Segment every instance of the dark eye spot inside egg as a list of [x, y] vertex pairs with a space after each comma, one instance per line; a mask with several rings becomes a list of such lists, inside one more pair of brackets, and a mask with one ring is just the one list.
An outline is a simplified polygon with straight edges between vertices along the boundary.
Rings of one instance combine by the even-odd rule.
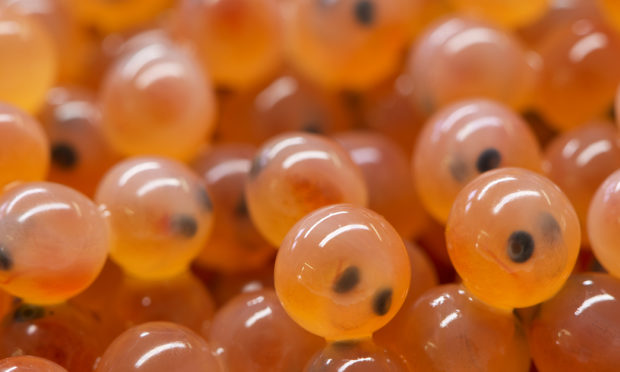
[[483, 151], [479, 156], [476, 162], [476, 167], [478, 172], [482, 173], [496, 168], [500, 165], [501, 161], [501, 154], [497, 149], [493, 148], [488, 148]]
[[248, 175], [250, 179], [254, 179], [258, 176], [261, 171], [267, 164], [267, 159], [265, 155], [261, 152], [256, 155], [252, 161], [252, 162]]
[[346, 293], [354, 289], [360, 281], [360, 269], [356, 266], [349, 266], [337, 277], [333, 284], [332, 289], [334, 292], [339, 294]]
[[198, 224], [195, 218], [189, 215], [183, 214], [173, 216], [170, 220], [170, 228], [173, 233], [177, 235], [181, 236], [185, 238], [191, 238], [195, 236], [198, 230]]
[[354, 8], [354, 15], [356, 20], [362, 25], [367, 27], [372, 26], [375, 20], [375, 15], [376, 11], [374, 2], [370, 0], [360, 0], [355, 3]]
[[562, 232], [560, 226], [555, 218], [549, 213], [544, 212], [539, 215], [539, 225], [541, 229], [542, 235], [546, 243], [552, 244], [560, 239]]
[[77, 153], [72, 145], [62, 142], [52, 143], [51, 150], [51, 159], [52, 163], [58, 167], [66, 170], [74, 168], [77, 164], [79, 160]]
[[452, 158], [449, 164], [449, 170], [452, 177], [455, 181], [459, 182], [463, 182], [467, 180], [469, 171], [468, 173], [467, 165], [460, 156], [456, 156]]
[[530, 233], [523, 231], [519, 230], [512, 233], [508, 239], [507, 244], [507, 253], [509, 257], [513, 262], [518, 263], [522, 263], [527, 261], [533, 254], [535, 245], [534, 240]]
[[391, 288], [385, 288], [376, 292], [375, 297], [374, 295], [372, 306], [373, 312], [377, 315], [382, 316], [388, 313], [391, 306], [392, 300], [392, 296], [393, 292]]
[[45, 315], [45, 310], [43, 307], [34, 305], [27, 304], [23, 304], [18, 307], [15, 311], [13, 315], [13, 320], [17, 322], [22, 322], [35, 320], [41, 318]]
[[13, 262], [10, 254], [7, 249], [5, 245], [1, 244], [0, 245], [0, 270], [8, 271], [9, 270], [13, 267]]

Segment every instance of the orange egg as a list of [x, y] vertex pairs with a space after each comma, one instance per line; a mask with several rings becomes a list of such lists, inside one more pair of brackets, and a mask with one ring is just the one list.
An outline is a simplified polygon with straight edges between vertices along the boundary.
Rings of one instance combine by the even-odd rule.
[[584, 18], [557, 27], [539, 42], [537, 49], [542, 59], [543, 65], [536, 90], [536, 99], [534, 103], [546, 119], [558, 130], [568, 130], [604, 114], [612, 103], [620, 80], [620, 70], [616, 69], [613, 61], [620, 60], [620, 37], [599, 20]]
[[303, 370], [305, 372], [342, 372], [346, 371], [367, 372], [379, 371], [388, 372], [404, 372], [409, 371], [404, 361], [397, 355], [389, 351], [369, 340], [361, 340], [359, 341], [352, 341], [334, 342], [329, 344], [322, 350], [310, 359]]
[[115, 289], [113, 296], [108, 296], [108, 311], [114, 312], [126, 329], [133, 326], [152, 321], [168, 321], [187, 327], [198, 333], [207, 328], [215, 312], [215, 306], [210, 294], [198, 278], [189, 272], [184, 272], [172, 278], [157, 280], [144, 280], [125, 275], [122, 280]]
[[408, 0], [336, 0], [328, 1], [300, 0], [292, 3], [286, 30], [288, 54], [295, 67], [307, 77], [329, 89], [365, 90], [380, 82], [396, 70], [409, 37], [409, 27], [414, 12], [408, 12]]
[[399, 311], [396, 315], [390, 322], [375, 333], [373, 338], [383, 346], [392, 347], [397, 337], [402, 331], [405, 324], [409, 320], [410, 309], [414, 304], [425, 292], [438, 285], [439, 281], [437, 272], [433, 263], [425, 252], [421, 248], [414, 244], [409, 242], [405, 242], [411, 268], [410, 287], [404, 303]]
[[30, 182], [11, 187], [0, 197], [0, 275], [0, 288], [31, 303], [38, 304], [52, 304], [64, 301], [82, 291], [92, 283], [103, 268], [109, 249], [109, 239], [107, 226], [103, 217], [95, 204], [88, 198], [76, 191], [60, 184], [44, 182]]
[[53, 362], [46, 359], [33, 356], [13, 356], [0, 360], [0, 372], [31, 372], [35, 371], [56, 372], [67, 372], [67, 370]]
[[295, 323], [284, 310], [272, 288], [238, 295], [220, 309], [214, 319], [207, 335], [211, 344], [218, 350], [218, 354], [230, 371], [287, 371], [300, 370], [304, 363], [323, 347], [324, 341], [319, 337], [308, 332]]
[[18, 15], [15, 11], [0, 7], [0, 50], [2, 50], [2, 58], [0, 58], [0, 101], [14, 105], [30, 113], [36, 113], [43, 101], [47, 90], [51, 87], [56, 78], [58, 63], [54, 42], [48, 31], [33, 19], [22, 15]]
[[101, 120], [101, 113], [93, 93], [83, 89], [60, 86], [51, 89], [48, 93], [46, 101], [39, 115], [42, 124], [50, 143], [51, 164], [48, 180], [64, 184], [73, 188], [93, 198], [97, 186], [102, 177], [109, 168], [120, 159], [120, 155], [110, 147], [104, 136]]
[[277, 135], [292, 131], [299, 131], [320, 134], [330, 134], [352, 128], [353, 123], [347, 108], [339, 95], [322, 89], [293, 73], [284, 72], [269, 83], [248, 91], [240, 92], [232, 92], [221, 94], [219, 103], [220, 107], [215, 139], [220, 142], [245, 142], [259, 145]]
[[380, 214], [396, 229], [401, 236], [411, 238], [424, 229], [425, 220], [423, 207], [415, 191], [407, 156], [397, 145], [388, 138], [377, 133], [357, 131], [352, 131], [336, 134], [333, 138], [338, 142], [348, 151], [351, 158], [360, 168], [364, 176], [368, 191], [368, 207]]
[[193, 55], [163, 36], [146, 33], [137, 36], [127, 42], [122, 53], [113, 66], [108, 69], [100, 94], [103, 128], [107, 141], [120, 153], [124, 155], [156, 154], [182, 160], [188, 160], [198, 152], [200, 146], [206, 141], [213, 130], [215, 111], [215, 101], [211, 84], [204, 75]]
[[526, 333], [512, 313], [490, 307], [473, 297], [460, 284], [448, 284], [431, 289], [421, 296], [415, 304], [402, 309], [406, 314], [399, 332], [393, 334], [394, 339], [390, 341], [394, 349], [406, 359], [412, 371], [439, 372], [447, 371], [456, 372], [524, 372], [529, 370], [530, 362]]
[[589, 244], [587, 229], [587, 215], [591, 200], [598, 188], [611, 173], [620, 168], [620, 142], [616, 128], [610, 123], [602, 121], [595, 121], [559, 135], [548, 146], [545, 152], [543, 167], [546, 176], [558, 185], [569, 198], [579, 217], [582, 234], [582, 242], [585, 246]]
[[51, 37], [58, 61], [57, 68], [57, 80], [65, 84], [75, 84], [84, 82], [92, 72], [89, 65], [89, 59], [94, 47], [89, 34], [73, 17], [64, 0], [2, 0], [0, 4], [0, 8], [5, 7], [12, 11], [30, 18], [39, 23]]
[[191, 44], [196, 51], [204, 70], [213, 80], [216, 85], [235, 90], [245, 90], [265, 81], [276, 71], [282, 62], [282, 26], [277, 1], [273, 0], [227, 0], [209, 1], [179, 0], [174, 23], [174, 31], [178, 38]]
[[47, 174], [50, 160], [50, 151], [48, 141], [39, 123], [28, 114], [17, 108], [0, 102], [0, 195], [5, 186], [15, 181], [36, 181], [43, 180]]
[[440, 222], [445, 223], [456, 196], [462, 188], [480, 174], [496, 168], [507, 167], [520, 167], [540, 172], [541, 162], [541, 152], [537, 140], [526, 122], [509, 108], [495, 101], [480, 99], [474, 99], [454, 103], [439, 111], [427, 121], [418, 137], [412, 160], [414, 182], [420, 199], [428, 212]]
[[[0, 359], [18, 355], [31, 355], [47, 359], [63, 367], [69, 371], [84, 372], [93, 370], [96, 360], [104, 351], [106, 346], [102, 337], [105, 333], [96, 316], [76, 305], [67, 303], [56, 305], [38, 306], [15, 301], [9, 314], [5, 316], [0, 325], [0, 332], [3, 336], [0, 340]], [[46, 368], [42, 371], [51, 371]]]
[[450, 258], [468, 290], [479, 299], [491, 305], [504, 309], [532, 306], [548, 299], [558, 292], [575, 266], [580, 246], [580, 230], [578, 217], [569, 200], [551, 180], [532, 172], [517, 168], [504, 168], [488, 172], [475, 179], [462, 189], [455, 200], [446, 228], [446, 236]]
[[208, 343], [197, 334], [182, 326], [167, 322], [149, 322], [129, 329], [120, 335], [107, 349], [99, 361], [95, 372], [167, 372], [176, 370], [181, 371], [204, 372], [218, 372], [224, 370], [218, 361]]
[[615, 371], [620, 363], [620, 356], [616, 351], [620, 345], [620, 321], [617, 315], [620, 310], [620, 281], [606, 274], [586, 273], [571, 277], [561, 291], [551, 299], [540, 306], [530, 325], [529, 334], [529, 341], [533, 359], [539, 371], [556, 371], [587, 372], [591, 371], [610, 372]]
[[277, 255], [274, 276], [277, 294], [289, 315], [299, 324], [310, 332], [324, 337], [329, 341], [335, 341], [367, 338], [393, 318], [405, 300], [409, 285], [411, 269], [404, 244], [397, 232], [379, 215], [365, 208], [347, 204], [339, 204], [320, 209], [307, 215], [292, 228], [282, 243]]
[[364, 127], [381, 133], [397, 143], [407, 154], [411, 153], [417, 137], [424, 123], [428, 118], [410, 98], [415, 88], [409, 74], [401, 74], [396, 78], [387, 82], [364, 94], [360, 109]]
[[317, 209], [328, 205], [340, 203], [350, 203], [364, 206], [367, 202], [367, 188], [361, 171], [341, 146], [327, 137], [312, 134], [293, 132], [276, 136], [261, 146], [254, 158], [246, 182], [245, 193], [248, 210], [256, 227], [271, 244], [278, 247], [290, 228], [305, 215]]
[[412, 47], [407, 64], [407, 69], [412, 78], [414, 102], [424, 114], [431, 114], [446, 105], [459, 100], [474, 98], [486, 98], [495, 100], [517, 109], [522, 108], [529, 103], [537, 74], [537, 59], [531, 54], [527, 52], [519, 40], [512, 34], [489, 23], [459, 15], [454, 15], [441, 18], [429, 26]]
[[618, 245], [620, 238], [618, 227], [620, 220], [618, 206], [620, 202], [620, 171], [616, 170], [600, 185], [592, 198], [587, 217], [587, 226], [590, 239], [591, 247], [596, 257], [602, 266], [612, 275], [620, 278], [620, 252]]
[[185, 165], [170, 159], [157, 157], [136, 157], [120, 162], [107, 172], [99, 185], [95, 199], [104, 211], [109, 223], [112, 237], [110, 251], [111, 258], [127, 272], [134, 276], [145, 279], [163, 279], [173, 277], [187, 270], [191, 261], [197, 256], [211, 234], [213, 223], [213, 206], [205, 185], [201, 178]]
[[256, 148], [249, 145], [232, 144], [228, 145], [217, 145], [204, 150], [193, 162], [193, 167], [203, 178], [213, 203], [214, 219], [213, 233], [196, 259], [196, 265], [224, 272], [237, 272], [261, 268], [265, 266], [267, 262], [275, 256], [275, 247], [268, 243], [255, 228], [250, 218], [244, 193], [245, 184]]

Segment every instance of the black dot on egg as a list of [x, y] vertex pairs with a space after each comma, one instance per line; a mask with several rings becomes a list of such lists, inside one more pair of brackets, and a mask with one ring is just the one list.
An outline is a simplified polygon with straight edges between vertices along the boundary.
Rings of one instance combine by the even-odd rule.
[[370, 26], [374, 23], [375, 19], [376, 11], [374, 2], [370, 0], [360, 0], [355, 3], [354, 8], [354, 12], [355, 18], [361, 25], [366, 26]]
[[15, 311], [13, 315], [13, 320], [17, 322], [23, 322], [35, 320], [41, 318], [45, 315], [45, 310], [43, 307], [34, 305], [26, 304], [21, 304]]
[[552, 244], [557, 241], [560, 240], [562, 232], [561, 228], [556, 219], [550, 213], [544, 212], [539, 215], [539, 224], [542, 234], [541, 234], [544, 239], [548, 244]]
[[478, 172], [483, 173], [496, 168], [500, 165], [501, 159], [501, 154], [497, 149], [493, 148], [488, 148], [483, 151], [479, 156], [476, 162], [476, 168]]
[[51, 145], [51, 160], [54, 165], [60, 168], [65, 169], [72, 169], [77, 165], [79, 160], [78, 155], [73, 146], [67, 143], [62, 142], [58, 142]]
[[332, 289], [335, 293], [341, 294], [349, 292], [355, 288], [360, 281], [360, 269], [356, 266], [349, 266], [337, 277], [333, 284]]
[[468, 173], [467, 164], [463, 161], [461, 157], [456, 156], [450, 161], [449, 166], [449, 170], [451, 175], [454, 180], [458, 182], [462, 182], [466, 181], [468, 177]]
[[177, 235], [181, 236], [185, 238], [191, 238], [195, 236], [198, 230], [198, 224], [195, 218], [189, 215], [185, 214], [174, 215], [170, 220], [170, 228], [173, 233]]
[[248, 175], [250, 179], [252, 179], [256, 178], [261, 171], [266, 165], [267, 164], [267, 160], [263, 153], [260, 153], [256, 155], [252, 161], [250, 169]]
[[535, 245], [534, 240], [531, 234], [525, 231], [518, 230], [512, 233], [508, 239], [507, 244], [507, 253], [509, 257], [513, 262], [518, 263], [522, 263], [527, 261], [533, 254]]
[[391, 306], [393, 292], [391, 288], [385, 288], [376, 292], [373, 299], [372, 306], [373, 312], [377, 315], [382, 316], [388, 313]]
[[0, 270], [6, 271], [10, 270], [13, 266], [13, 262], [10, 254], [7, 249], [5, 245], [1, 244], [0, 245]]

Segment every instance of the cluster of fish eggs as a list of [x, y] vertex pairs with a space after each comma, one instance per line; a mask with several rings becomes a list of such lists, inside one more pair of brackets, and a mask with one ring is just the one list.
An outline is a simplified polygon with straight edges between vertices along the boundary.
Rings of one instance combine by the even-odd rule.
[[611, 372], [620, 369], [620, 117], [620, 2], [613, 0], [0, 0], [0, 372], [234, 372], [238, 371]]

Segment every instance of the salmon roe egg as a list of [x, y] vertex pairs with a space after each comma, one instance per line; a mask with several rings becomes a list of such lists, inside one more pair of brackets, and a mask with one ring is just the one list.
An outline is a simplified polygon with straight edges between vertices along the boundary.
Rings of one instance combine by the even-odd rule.
[[341, 146], [327, 137], [313, 134], [292, 132], [276, 136], [261, 146], [254, 158], [246, 181], [245, 194], [249, 212], [256, 227], [271, 244], [278, 247], [290, 228], [305, 215], [317, 209], [328, 205], [340, 203], [350, 203], [364, 206], [367, 202], [367, 188], [361, 171]]
[[602, 21], [592, 18], [581, 18], [560, 25], [547, 34], [539, 43], [536, 49], [542, 58], [542, 68], [536, 90], [535, 105], [552, 126], [563, 131], [570, 129], [603, 115], [612, 103], [620, 80], [620, 71], [614, 62], [620, 60], [620, 36], [614, 30], [610, 30]]
[[618, 207], [620, 204], [620, 171], [617, 170], [608, 177], [599, 187], [593, 197], [589, 207], [587, 219], [587, 226], [590, 238], [591, 247], [596, 257], [602, 266], [613, 276], [620, 278], [620, 232], [619, 228], [620, 222], [620, 211]]
[[282, 28], [278, 0], [225, 0], [211, 1], [179, 0], [177, 7], [173, 28], [175, 34], [180, 40], [189, 42], [196, 51], [204, 71], [213, 79], [214, 83], [225, 88], [235, 90], [245, 90], [263, 82], [275, 72], [282, 62]]
[[572, 276], [558, 294], [540, 306], [531, 322], [529, 333], [530, 350], [534, 361], [539, 371], [544, 372], [559, 371], [584, 372], [615, 372], [620, 364], [620, 355], [616, 352], [620, 346], [620, 320], [617, 316], [620, 312], [620, 280], [605, 274], [595, 273], [585, 273]]
[[424, 228], [424, 209], [415, 191], [407, 156], [396, 144], [388, 138], [378, 133], [358, 131], [351, 131], [338, 134], [332, 137], [348, 151], [352, 159], [360, 168], [365, 178], [369, 196], [368, 207], [380, 214], [404, 237], [412, 237]]
[[55, 80], [57, 72], [57, 57], [54, 42], [48, 31], [35, 20], [0, 6], [0, 50], [2, 50], [2, 58], [0, 58], [0, 101], [14, 105], [30, 113], [36, 113], [43, 101], [47, 90], [51, 87]]
[[93, 93], [87, 90], [65, 86], [53, 87], [49, 92], [44, 105], [39, 115], [41, 122], [50, 142], [50, 153], [51, 163], [48, 180], [64, 184], [82, 192], [89, 197], [93, 197], [97, 186], [105, 172], [119, 160], [120, 156], [113, 150], [104, 137], [101, 119], [101, 113]]
[[392, 319], [405, 300], [409, 285], [411, 269], [403, 241], [395, 230], [383, 217], [365, 208], [346, 204], [339, 204], [322, 208], [307, 215], [292, 228], [283, 241], [277, 255], [274, 275], [276, 292], [288, 314], [299, 324], [310, 332], [324, 337], [329, 341], [334, 341], [367, 338]]
[[407, 360], [412, 371], [439, 372], [447, 371], [456, 372], [525, 372], [529, 370], [530, 360], [526, 332], [512, 313], [491, 307], [473, 297], [460, 284], [447, 284], [432, 289], [423, 294], [416, 303], [406, 308], [406, 318], [401, 325], [398, 333], [394, 333], [391, 342], [395, 351], [401, 354]]
[[250, 218], [244, 193], [245, 184], [256, 149], [252, 145], [230, 144], [211, 146], [202, 152], [194, 160], [192, 166], [204, 179], [208, 191], [213, 198], [214, 222], [213, 232], [196, 260], [196, 265], [224, 272], [238, 272], [261, 268], [275, 255], [275, 247], [268, 243], [256, 229]]
[[206, 141], [213, 130], [216, 104], [212, 87], [192, 54], [163, 36], [144, 33], [129, 40], [125, 45], [119, 57], [107, 72], [101, 89], [100, 98], [104, 133], [108, 142], [120, 153], [126, 155], [160, 155], [182, 160], [188, 160], [198, 152], [200, 145]]
[[371, 340], [360, 340], [358, 341], [352, 341], [334, 342], [329, 344], [322, 350], [310, 359], [303, 370], [305, 372], [371, 372], [375, 371], [390, 372], [405, 372], [409, 371], [404, 362], [399, 356], [385, 349]]
[[414, 90], [414, 99], [421, 111], [430, 114], [444, 106], [459, 100], [475, 97], [482, 97], [496, 100], [517, 109], [526, 105], [530, 99], [531, 92], [535, 85], [538, 64], [532, 54], [527, 53], [520, 41], [512, 34], [491, 24], [459, 15], [445, 17], [435, 22], [425, 30], [411, 50], [407, 64], [408, 73], [412, 75]]
[[204, 372], [220, 372], [222, 368], [207, 342], [197, 334], [182, 326], [167, 322], [149, 322], [129, 329], [117, 337], [110, 345], [101, 358], [95, 370], [97, 372], [160, 372], [181, 371]]
[[616, 129], [611, 123], [603, 121], [595, 121], [558, 135], [546, 148], [543, 165], [544, 172], [548, 178], [558, 185], [569, 198], [579, 217], [582, 234], [582, 241], [583, 245], [589, 245], [587, 229], [587, 215], [591, 200], [598, 188], [611, 173], [620, 168], [620, 140]]
[[213, 320], [207, 337], [219, 356], [225, 363], [230, 371], [292, 371], [299, 370], [304, 363], [323, 347], [325, 341], [319, 337], [308, 332], [295, 323], [284, 310], [273, 289], [264, 289], [238, 295], [221, 308]]
[[483, 174], [464, 187], [457, 196], [451, 211], [446, 228], [446, 237], [450, 258], [467, 289], [475, 296], [488, 304], [505, 309], [532, 306], [548, 299], [558, 292], [575, 266], [580, 246], [580, 230], [578, 217], [569, 200], [556, 185], [546, 178], [530, 171], [517, 168], [502, 168]]
[[541, 169], [541, 150], [536, 138], [526, 122], [517, 114], [507, 107], [497, 102], [480, 99], [473, 99], [452, 104], [441, 110], [428, 120], [418, 137], [412, 160], [414, 181], [421, 200], [427, 211], [440, 222], [445, 222], [458, 192], [478, 175], [499, 167], [520, 167], [536, 171]]
[[104, 219], [97, 207], [90, 199], [75, 190], [59, 184], [44, 182], [31, 182], [10, 187], [0, 198], [0, 288], [31, 303], [40, 304], [59, 303], [81, 292], [92, 283], [103, 268], [109, 249], [108, 229]]
[[188, 269], [190, 263], [199, 253], [211, 233], [213, 222], [212, 202], [204, 183], [189, 167], [173, 160], [159, 157], [136, 157], [120, 162], [107, 172], [100, 184], [94, 199], [104, 210], [110, 225], [112, 241], [110, 251], [111, 258], [130, 274], [143, 279], [160, 279], [172, 277]]
[[10, 357], [0, 360], [0, 372], [35, 372], [39, 371], [44, 372], [67, 372], [67, 370], [53, 362], [43, 358], [24, 355], [26, 356], [16, 356]]
[[409, 5], [407, 0], [334, 0], [328, 1], [300, 0], [292, 3], [286, 29], [288, 54], [295, 67], [307, 77], [329, 89], [336, 90], [340, 89], [365, 90], [380, 82], [396, 70], [406, 43], [409, 39], [408, 30], [413, 12], [407, 12]]
[[50, 161], [50, 154], [49, 144], [45, 134], [40, 125], [34, 118], [16, 107], [0, 102], [0, 195], [5, 186], [14, 181], [40, 181], [46, 177]]

